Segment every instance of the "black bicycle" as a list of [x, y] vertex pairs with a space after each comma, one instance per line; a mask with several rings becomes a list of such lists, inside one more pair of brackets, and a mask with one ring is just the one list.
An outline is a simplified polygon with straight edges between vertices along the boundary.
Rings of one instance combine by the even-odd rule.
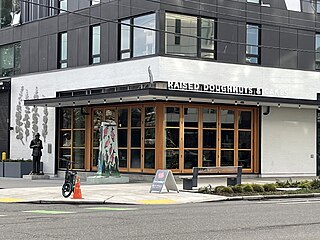
[[71, 164], [70, 160], [64, 159], [62, 159], [60, 160], [67, 161], [67, 166], [65, 174], [65, 179], [64, 183], [62, 187], [62, 195], [66, 198], [67, 198], [71, 195], [74, 190], [74, 188], [76, 181], [77, 172], [69, 169], [71, 169]]

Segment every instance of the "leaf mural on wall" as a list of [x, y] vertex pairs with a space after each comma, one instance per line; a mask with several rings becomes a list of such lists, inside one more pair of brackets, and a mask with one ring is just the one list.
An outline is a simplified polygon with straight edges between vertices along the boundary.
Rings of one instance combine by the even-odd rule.
[[[29, 130], [31, 125], [30, 120], [30, 112], [31, 114], [30, 108], [31, 107], [27, 106], [25, 108], [25, 114], [23, 119], [25, 128], [25, 139], [27, 143], [28, 139], [28, 138], [30, 134], [30, 130]], [[29, 98], [28, 90], [26, 88], [25, 99], [28, 100]]]
[[[43, 122], [42, 127], [43, 125], [42, 131], [42, 135], [45, 143], [46, 141], [46, 137], [48, 134], [48, 108], [46, 105], [43, 110]], [[42, 95], [43, 98], [46, 98], [44, 97], [46, 96]]]
[[[38, 124], [39, 120], [38, 120], [40, 116], [38, 112], [38, 108], [37, 106], [33, 106], [32, 111], [32, 126], [33, 138], [37, 132], [38, 134]], [[38, 91], [38, 87], [37, 86], [35, 91], [34, 98], [35, 99], [39, 99]]]
[[23, 126], [22, 117], [22, 100], [24, 89], [24, 88], [25, 87], [21, 86], [18, 98], [18, 103], [16, 107], [15, 120], [16, 124], [15, 129], [16, 134], [17, 132], [16, 139], [17, 139], [21, 141], [24, 146], [25, 144], [23, 140], [23, 133], [22, 124]]

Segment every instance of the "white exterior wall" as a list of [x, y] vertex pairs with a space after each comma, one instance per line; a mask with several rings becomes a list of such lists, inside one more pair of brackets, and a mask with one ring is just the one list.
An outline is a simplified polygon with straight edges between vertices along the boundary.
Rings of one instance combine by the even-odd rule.
[[265, 177], [268, 176], [316, 176], [316, 110], [308, 109], [301, 109], [272, 107], [268, 115], [262, 115], [261, 120], [261, 175]]
[[[31, 127], [29, 127], [30, 135], [26, 139], [26, 123], [24, 119], [26, 108], [22, 103], [26, 98], [26, 92], [28, 91], [29, 99], [33, 99], [37, 87], [39, 98], [55, 97], [57, 91], [61, 91], [138, 83], [149, 81], [148, 67], [150, 66], [154, 81], [174, 81], [247, 87], [263, 88], [263, 96], [291, 98], [317, 99], [317, 94], [320, 90], [320, 73], [318, 72], [270, 68], [246, 65], [232, 64], [164, 57], [155, 57], [116, 63], [62, 70], [26, 75], [12, 78], [11, 89], [11, 125], [15, 128], [21, 124], [22, 133], [24, 142], [18, 139], [19, 135], [15, 130], [11, 132], [11, 146], [10, 153], [12, 159], [22, 158], [31, 159], [31, 151], [28, 147], [32, 137], [32, 111], [29, 115]], [[315, 136], [316, 126], [315, 110], [306, 110], [303, 105], [301, 110], [296, 108], [288, 109], [283, 108], [277, 109], [272, 109], [270, 116], [262, 116], [261, 130], [262, 128], [261, 149], [262, 173], [266, 175], [276, 172], [280, 174], [315, 174], [315, 169], [316, 158], [310, 158], [311, 153], [315, 155]], [[48, 132], [44, 146], [42, 161], [44, 162], [44, 172], [54, 174], [55, 144], [56, 127], [55, 120], [55, 110], [50, 108], [48, 118]], [[41, 139], [45, 140], [42, 133], [43, 126], [44, 108], [38, 106], [38, 123], [33, 124], [38, 126], [38, 132], [42, 135]], [[284, 151], [277, 152], [278, 145], [274, 145], [274, 135], [270, 132], [278, 132], [284, 130], [280, 136]], [[48, 144], [52, 144], [52, 153], [48, 153]], [[297, 151], [293, 156], [289, 156], [290, 151]], [[23, 86], [22, 96], [19, 101], [19, 95]], [[17, 116], [21, 110], [21, 121]], [[288, 149], [293, 146], [293, 150]]]

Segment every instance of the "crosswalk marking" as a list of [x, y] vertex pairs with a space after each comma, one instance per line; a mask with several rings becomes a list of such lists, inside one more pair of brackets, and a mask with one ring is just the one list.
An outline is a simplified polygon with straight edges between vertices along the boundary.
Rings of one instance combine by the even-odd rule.
[[137, 210], [137, 208], [119, 208], [103, 207], [93, 207], [91, 208], [87, 208], [85, 209], [92, 210], [99, 210], [114, 211], [128, 211]]
[[32, 213], [47, 214], [54, 214], [52, 215], [59, 214], [71, 214], [76, 212], [59, 211], [51, 210], [32, 210], [28, 211], [22, 211], [28, 213]]

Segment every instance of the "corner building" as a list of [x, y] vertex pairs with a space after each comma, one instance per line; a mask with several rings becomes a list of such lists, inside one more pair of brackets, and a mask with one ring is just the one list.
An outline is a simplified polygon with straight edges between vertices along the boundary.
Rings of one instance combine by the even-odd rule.
[[166, 1], [162, 0], [100, 0], [81, 0], [43, 1], [31, 0], [2, 5], [0, 34], [0, 67], [1, 79], [0, 100], [1, 146], [13, 159], [30, 158], [29, 143], [36, 132], [40, 132], [44, 147], [43, 152], [44, 172], [53, 175], [66, 168], [66, 163], [59, 159], [66, 158], [74, 162], [73, 167], [79, 171], [90, 172], [96, 171], [99, 147], [99, 126], [102, 121], [113, 120], [118, 124], [119, 166], [122, 173], [154, 174], [157, 169], [170, 169], [176, 174], [191, 173], [194, 166], [243, 166], [243, 173], [264, 176], [315, 176], [319, 174], [319, 164], [318, 116], [320, 84], [320, 2], [300, 0], [199, 0]]

